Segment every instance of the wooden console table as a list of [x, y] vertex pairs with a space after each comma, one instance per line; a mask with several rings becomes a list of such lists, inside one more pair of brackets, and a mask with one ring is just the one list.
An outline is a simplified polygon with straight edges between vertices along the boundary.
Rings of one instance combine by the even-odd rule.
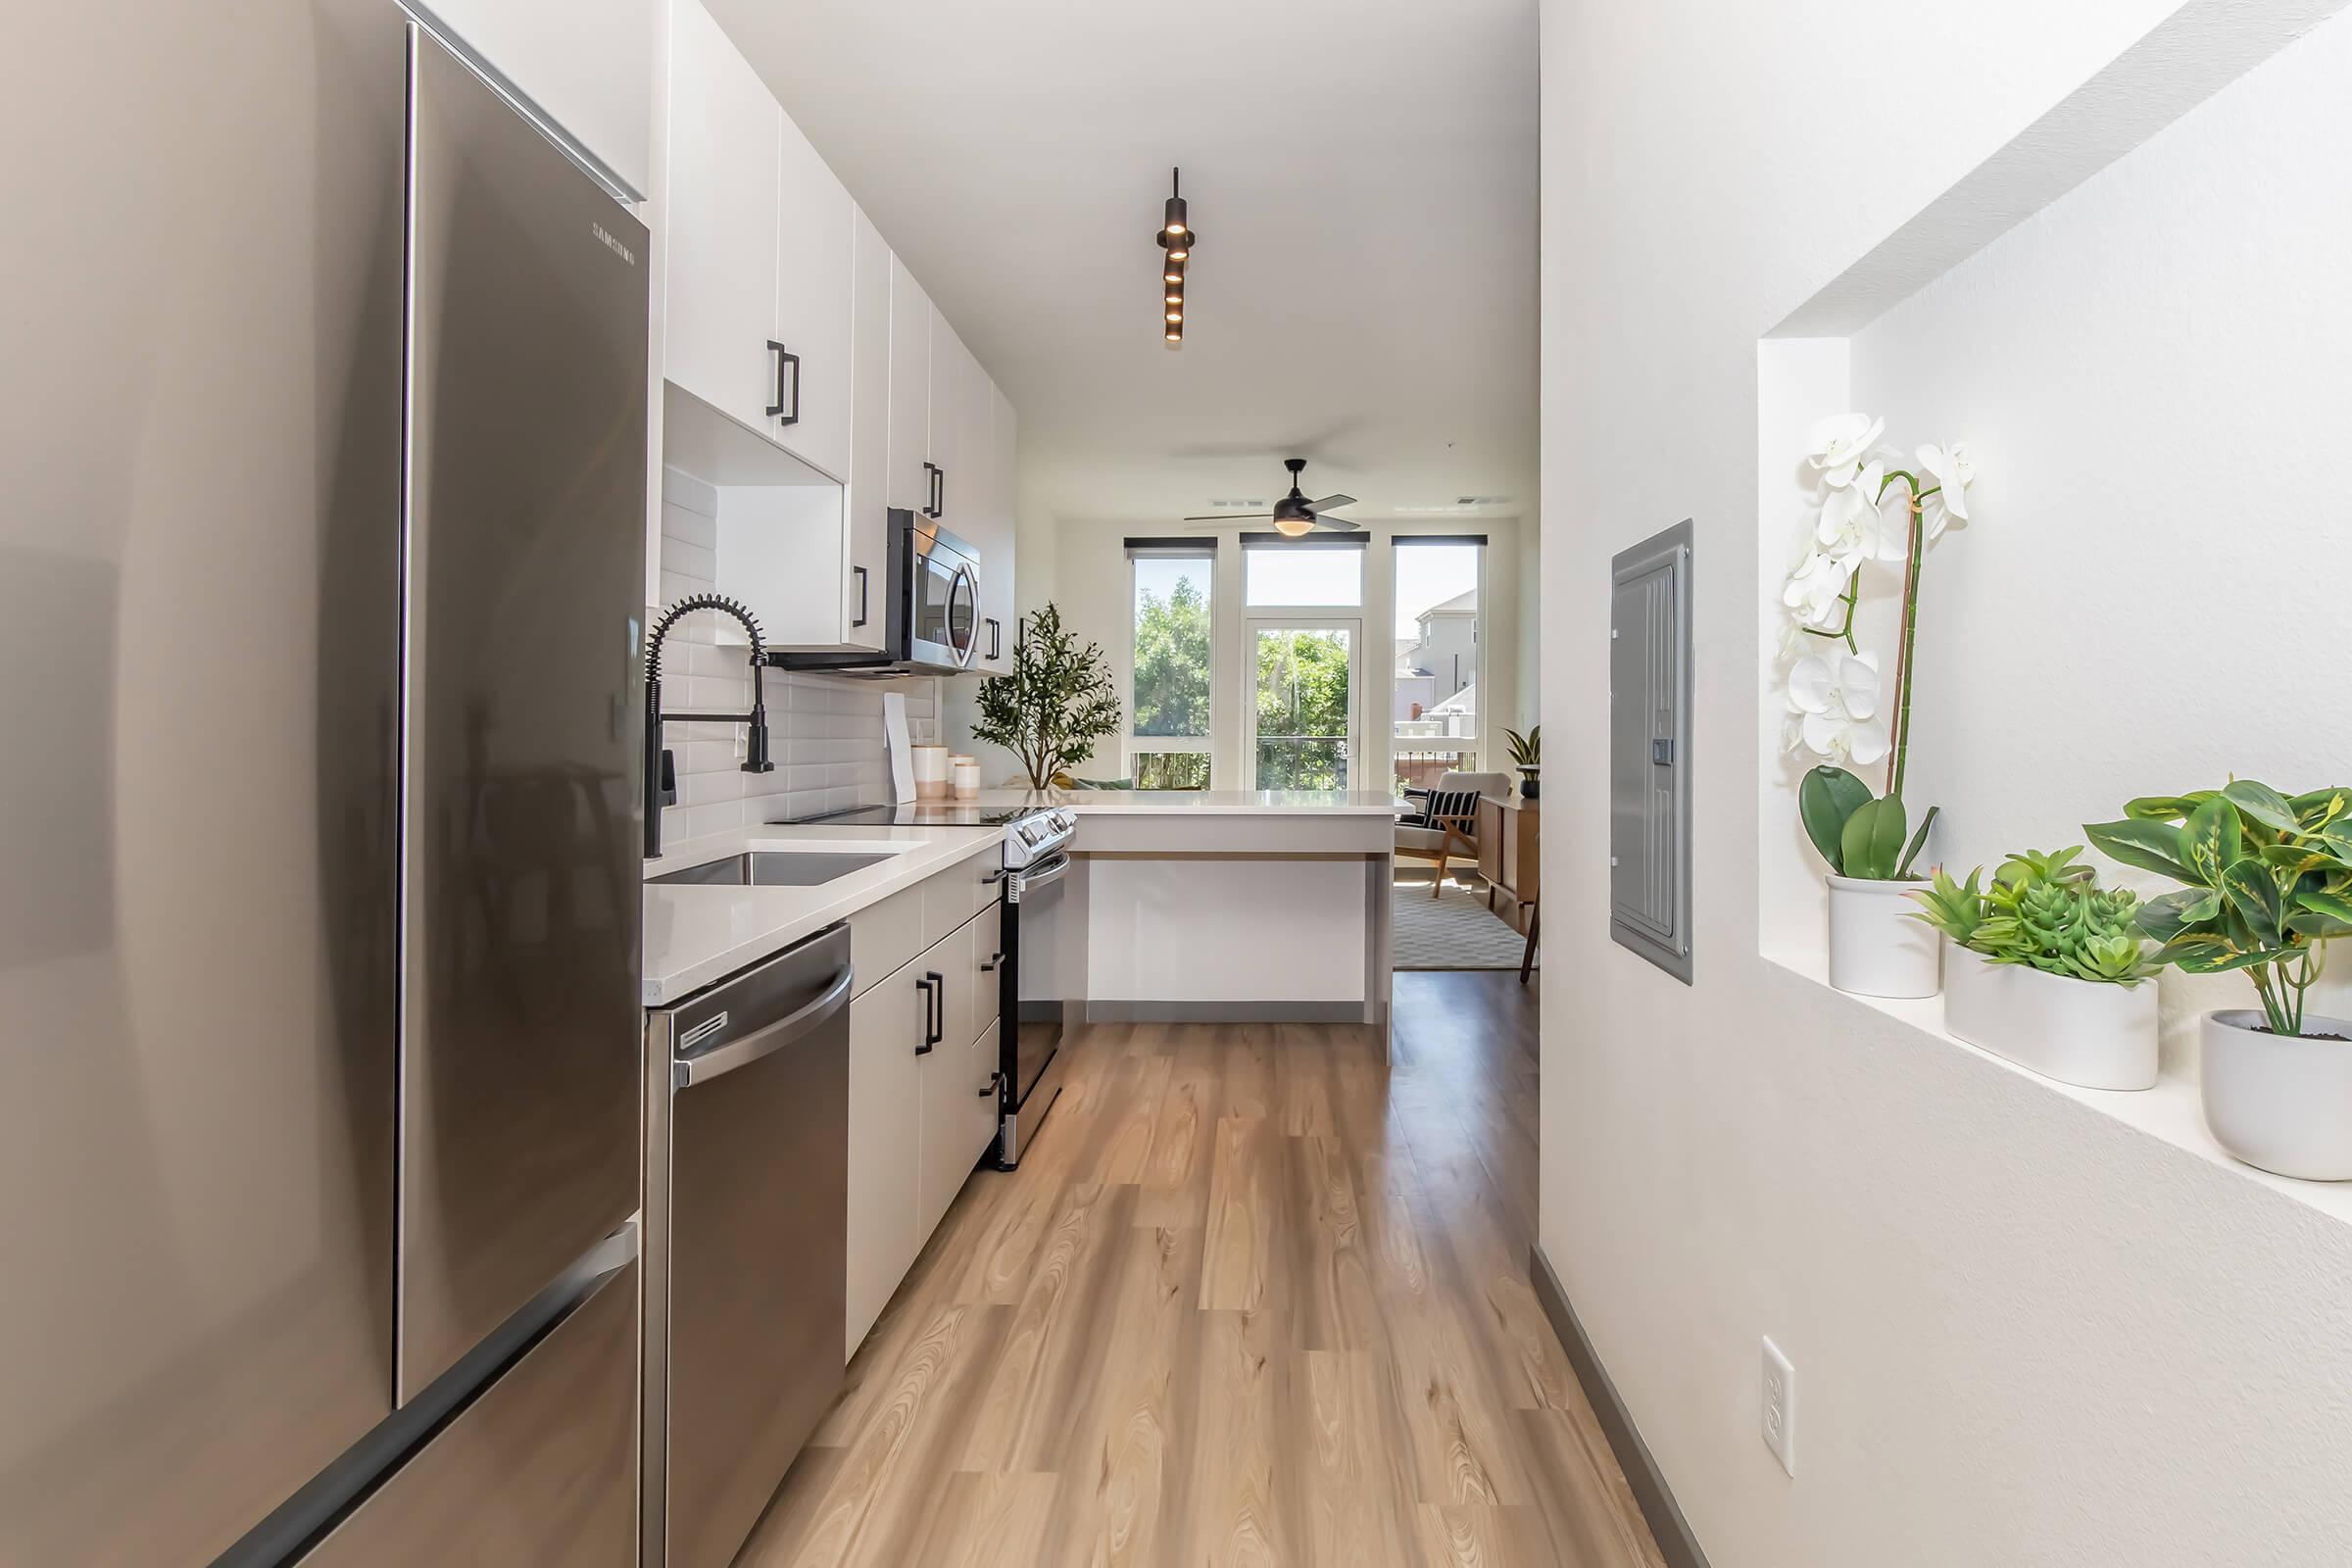
[[1478, 812], [1478, 869], [1490, 888], [1489, 906], [1493, 908], [1496, 889], [1511, 897], [1517, 906], [1513, 912], [1514, 924], [1525, 930], [1524, 911], [1536, 904], [1540, 896], [1540, 801], [1528, 801], [1514, 795], [1507, 798], [1481, 798]]

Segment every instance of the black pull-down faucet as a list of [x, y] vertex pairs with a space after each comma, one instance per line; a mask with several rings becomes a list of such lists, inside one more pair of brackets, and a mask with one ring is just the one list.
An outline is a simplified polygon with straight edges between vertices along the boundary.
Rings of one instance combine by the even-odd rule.
[[[762, 633], [754, 615], [742, 604], [714, 593], [685, 597], [662, 612], [648, 637], [645, 694], [644, 820], [644, 856], [650, 859], [662, 854], [661, 811], [676, 798], [672, 755], [662, 745], [664, 721], [749, 723], [749, 737], [742, 772], [772, 772], [761, 675], [766, 657]], [[743, 625], [750, 638], [750, 664], [755, 692], [750, 713], [664, 712], [662, 706], [661, 658], [663, 642], [673, 623], [688, 613], [706, 609], [733, 616]]]

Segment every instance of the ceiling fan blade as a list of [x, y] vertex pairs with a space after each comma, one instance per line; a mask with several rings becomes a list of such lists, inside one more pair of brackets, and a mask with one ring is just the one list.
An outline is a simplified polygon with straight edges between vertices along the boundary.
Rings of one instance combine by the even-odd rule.
[[1179, 519], [1188, 522], [1213, 522], [1258, 520], [1270, 518], [1273, 514], [1224, 514], [1187, 516]]
[[1308, 502], [1309, 509], [1319, 514], [1328, 510], [1335, 510], [1357, 503], [1357, 498], [1344, 494], [1336, 494]]
[[1315, 526], [1335, 530], [1355, 531], [1360, 529], [1361, 524], [1349, 519], [1330, 517], [1318, 514], [1314, 519]]

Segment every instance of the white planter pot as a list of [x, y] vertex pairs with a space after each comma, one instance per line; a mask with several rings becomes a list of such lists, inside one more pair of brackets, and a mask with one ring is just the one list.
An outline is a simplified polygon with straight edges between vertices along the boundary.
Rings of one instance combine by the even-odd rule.
[[[2322, 1181], [2352, 1180], [2352, 1039], [2328, 1041], [2263, 1033], [2264, 1014], [2256, 1009], [2231, 1009], [2205, 1014], [2201, 1028], [2201, 1080], [2205, 1120], [2214, 1137], [2231, 1156], [2279, 1175]], [[2352, 1037], [2352, 1021], [2306, 1016], [2306, 1030]]]
[[1940, 985], [1941, 937], [1931, 925], [1906, 917], [1920, 908], [1908, 894], [1927, 885], [1923, 882], [1867, 880], [1829, 874], [1829, 979], [1832, 987], [1854, 994], [1890, 999], [1928, 998], [1936, 994]]
[[2072, 979], [2020, 964], [1998, 964], [1955, 944], [1950, 952], [1945, 976], [1945, 1026], [1952, 1035], [2063, 1083], [2103, 1090], [2134, 1091], [2153, 1088], [2158, 1074], [2158, 1004], [2156, 981], [2147, 978], [2131, 987]]

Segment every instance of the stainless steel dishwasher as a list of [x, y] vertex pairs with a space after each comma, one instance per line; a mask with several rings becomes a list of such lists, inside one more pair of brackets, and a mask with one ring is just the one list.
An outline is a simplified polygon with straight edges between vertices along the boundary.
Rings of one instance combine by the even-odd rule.
[[849, 1012], [853, 976], [849, 929], [838, 925], [668, 1009], [648, 1013], [643, 1562], [650, 1568], [722, 1568], [732, 1560], [793, 1460], [844, 1385]]

